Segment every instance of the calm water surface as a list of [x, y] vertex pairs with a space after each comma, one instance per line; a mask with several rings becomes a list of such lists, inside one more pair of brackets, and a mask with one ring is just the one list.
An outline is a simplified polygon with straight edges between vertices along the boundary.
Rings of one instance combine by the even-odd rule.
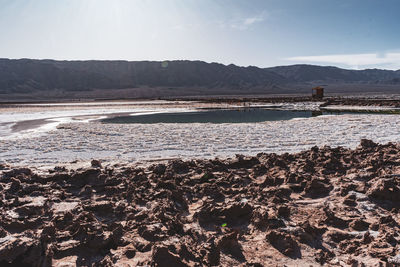
[[147, 114], [143, 115], [121, 116], [109, 118], [102, 120], [105, 123], [114, 123], [118, 124], [125, 123], [129, 124], [138, 123], [150, 124], [155, 123], [248, 123], [269, 121], [288, 120], [296, 118], [308, 118], [317, 115], [311, 111], [276, 110], [260, 109], [243, 109], [241, 110], [212, 110], [188, 112], [173, 113], [169, 113]]

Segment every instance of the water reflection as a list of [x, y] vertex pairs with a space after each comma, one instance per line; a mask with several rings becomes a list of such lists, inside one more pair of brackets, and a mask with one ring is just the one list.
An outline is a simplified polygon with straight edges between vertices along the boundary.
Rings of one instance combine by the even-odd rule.
[[251, 108], [244, 108], [246, 109], [228, 110], [213, 110], [189, 112], [169, 113], [162, 113], [141, 115], [129, 116], [122, 116], [110, 118], [102, 120], [105, 123], [238, 123], [261, 122], [268, 121], [287, 120], [295, 118], [307, 118], [313, 116], [312, 111], [275, 110]]

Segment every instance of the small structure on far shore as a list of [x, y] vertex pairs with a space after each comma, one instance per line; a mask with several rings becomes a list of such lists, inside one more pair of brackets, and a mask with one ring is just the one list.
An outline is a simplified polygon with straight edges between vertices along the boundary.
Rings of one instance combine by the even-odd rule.
[[319, 86], [312, 88], [312, 98], [317, 99], [322, 99], [324, 96], [324, 88], [320, 86]]

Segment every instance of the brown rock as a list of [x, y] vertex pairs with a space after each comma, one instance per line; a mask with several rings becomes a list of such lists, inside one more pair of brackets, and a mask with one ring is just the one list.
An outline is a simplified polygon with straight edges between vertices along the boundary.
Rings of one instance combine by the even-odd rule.
[[370, 148], [374, 148], [378, 145], [377, 144], [370, 140], [366, 139], [361, 139], [360, 144], [361, 147], [365, 149], [368, 148], [366, 149]]
[[211, 238], [211, 240], [208, 240], [207, 245], [206, 243], [203, 247], [203, 250], [200, 251], [200, 254], [203, 254], [202, 257], [205, 257], [207, 265], [212, 266], [219, 266], [220, 264], [220, 260], [221, 256], [220, 255], [220, 251], [219, 247], [215, 244], [214, 239], [215, 238]]
[[320, 242], [321, 236], [326, 230], [326, 228], [319, 228], [316, 226], [312, 225], [307, 221], [305, 221], [305, 222], [301, 224], [302, 232], [299, 233], [300, 241], [300, 242], [308, 244], [317, 244]]
[[361, 219], [357, 219], [353, 221], [348, 225], [351, 227], [351, 228], [357, 231], [364, 231], [368, 230], [370, 224], [365, 221]]
[[21, 187], [21, 182], [18, 180], [14, 178], [11, 179], [11, 184], [9, 190], [10, 193], [16, 193]]
[[278, 210], [278, 215], [282, 217], [287, 218], [290, 216], [290, 211], [291, 211], [290, 207], [286, 206], [287, 205], [283, 205], [279, 207]]
[[355, 195], [348, 195], [348, 197], [347, 195], [343, 201], [343, 205], [344, 204], [348, 206], [352, 206], [351, 207], [357, 206], [357, 204], [356, 200]]
[[355, 237], [354, 236], [347, 232], [339, 230], [328, 230], [324, 235], [328, 237], [330, 239], [336, 243], [338, 243], [344, 240], [350, 241], [351, 240]]
[[13, 169], [7, 172], [4, 172], [4, 176], [7, 177], [16, 177], [21, 175], [30, 176], [32, 175], [32, 170], [28, 168], [16, 168], [18, 169]]
[[234, 258], [240, 261], [244, 261], [246, 259], [245, 258], [242, 251], [242, 246], [239, 244], [238, 239], [238, 232], [234, 231], [232, 232], [224, 235], [217, 240], [217, 247], [223, 252], [230, 255]]
[[271, 230], [266, 236], [267, 241], [275, 248], [283, 254], [292, 258], [297, 258], [301, 257], [300, 248], [296, 240], [289, 234], [277, 231], [278, 230]]
[[400, 201], [400, 183], [397, 179], [393, 177], [394, 178], [377, 178], [372, 181], [371, 182], [371, 188], [367, 191], [367, 195], [372, 198], [383, 200], [396, 201], [396, 202]]
[[91, 162], [91, 166], [94, 168], [102, 168], [102, 165], [100, 161], [98, 160], [93, 159]]
[[150, 167], [150, 170], [154, 172], [152, 173], [158, 174], [156, 175], [161, 175], [165, 173], [166, 169], [166, 166], [163, 164], [156, 164], [158, 165], [154, 165]]
[[178, 255], [175, 254], [171, 252], [168, 248], [163, 246], [158, 245], [153, 247], [152, 254], [152, 266], [159, 267], [168, 267], [172, 266], [181, 267], [188, 267], [188, 265], [183, 262]]
[[304, 191], [306, 194], [306, 195], [314, 198], [319, 197], [323, 197], [329, 194], [329, 193], [332, 189], [333, 188], [332, 185], [327, 184], [321, 180], [317, 179], [313, 179], [307, 183], [304, 189]]
[[317, 262], [323, 265], [326, 263], [336, 255], [331, 251], [326, 249], [319, 249], [316, 254], [315, 259]]
[[264, 208], [260, 208], [262, 207], [255, 209], [253, 212], [252, 218], [252, 222], [256, 227], [260, 229], [265, 228], [268, 224], [268, 211]]
[[247, 203], [238, 202], [227, 205], [226, 207], [221, 207], [208, 203], [204, 204], [200, 211], [195, 214], [195, 216], [199, 221], [200, 225], [212, 224], [216, 225], [220, 225], [226, 222], [230, 226], [245, 224], [250, 222], [253, 212], [253, 208]]

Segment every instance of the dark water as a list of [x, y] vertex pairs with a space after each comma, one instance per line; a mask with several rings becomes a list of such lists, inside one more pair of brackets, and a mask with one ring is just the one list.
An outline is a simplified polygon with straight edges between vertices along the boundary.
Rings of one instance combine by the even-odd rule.
[[242, 110], [212, 110], [193, 112], [169, 113], [165, 113], [130, 116], [122, 116], [104, 119], [102, 122], [119, 124], [124, 123], [143, 123], [147, 124], [156, 123], [242, 123], [261, 122], [268, 121], [287, 120], [295, 118], [306, 118], [321, 114], [317, 114], [310, 111], [271, 110], [263, 109], [244, 109]]

